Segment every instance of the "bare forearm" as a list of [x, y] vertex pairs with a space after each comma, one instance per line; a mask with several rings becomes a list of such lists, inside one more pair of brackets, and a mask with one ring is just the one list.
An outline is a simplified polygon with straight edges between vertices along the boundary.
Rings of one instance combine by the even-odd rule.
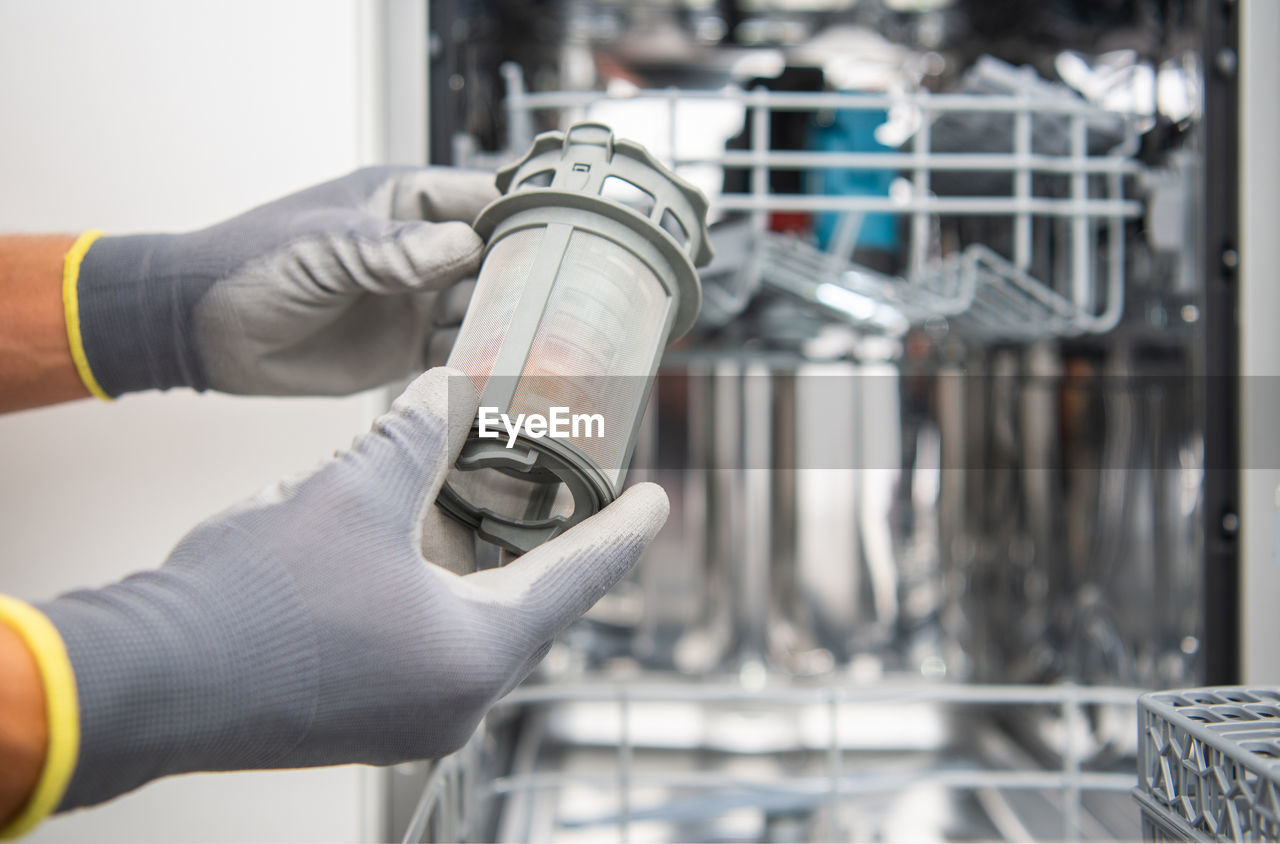
[[0, 237], [0, 412], [40, 406], [83, 397], [89, 395], [77, 373], [68, 342], [62, 295], [63, 259], [76, 239], [68, 235], [19, 235]]
[[0, 622], [0, 828], [17, 815], [33, 794], [42, 770], [48, 744], [48, 730], [43, 685], [37, 664], [21, 637], [5, 623]]

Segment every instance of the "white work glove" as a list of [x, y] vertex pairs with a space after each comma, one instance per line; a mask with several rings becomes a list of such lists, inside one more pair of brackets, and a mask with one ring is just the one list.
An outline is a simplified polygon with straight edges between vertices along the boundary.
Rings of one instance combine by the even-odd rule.
[[39, 606], [65, 641], [79, 696], [80, 755], [61, 810], [98, 803], [165, 775], [194, 771], [296, 767], [355, 762], [385, 764], [446, 754], [464, 743], [488, 708], [523, 679], [547, 651], [554, 636], [596, 602], [627, 572], [664, 522], [669, 507], [664, 492], [653, 484], [639, 484], [598, 514], [501, 568], [459, 575], [426, 561], [420, 550], [441, 525], [456, 525], [433, 504], [475, 415], [477, 400], [469, 380], [452, 370], [434, 369], [416, 380], [367, 434], [309, 476], [284, 482], [200, 525], [182, 540], [162, 567], [99, 590], [78, 591]]
[[[191, 233], [103, 237], [91, 242], [75, 277], [79, 337], [90, 374], [85, 383], [112, 397], [130, 391], [180, 386], [243, 394], [348, 394], [420, 372], [425, 368], [433, 321], [459, 324], [466, 298], [455, 296], [452, 308], [435, 308], [437, 293], [478, 271], [484, 243], [469, 225], [483, 206], [499, 196], [491, 174], [442, 168], [373, 167], [290, 195], [208, 228]], [[443, 361], [449, 340], [432, 357]]]

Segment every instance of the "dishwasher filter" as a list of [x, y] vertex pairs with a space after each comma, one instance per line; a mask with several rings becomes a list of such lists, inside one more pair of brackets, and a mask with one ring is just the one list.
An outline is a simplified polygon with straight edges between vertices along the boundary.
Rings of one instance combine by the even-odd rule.
[[649, 391], [665, 346], [691, 328], [700, 307], [701, 291], [696, 269], [712, 258], [706, 226], [707, 201], [701, 192], [664, 167], [637, 143], [616, 139], [606, 125], [582, 122], [562, 132], [540, 134], [523, 159], [499, 171], [496, 185], [505, 194], [482, 211], [474, 226], [488, 243], [473, 299], [447, 363], [469, 377], [480, 396], [480, 413], [439, 498], [440, 506], [489, 541], [521, 554], [601, 509], [619, 495]]

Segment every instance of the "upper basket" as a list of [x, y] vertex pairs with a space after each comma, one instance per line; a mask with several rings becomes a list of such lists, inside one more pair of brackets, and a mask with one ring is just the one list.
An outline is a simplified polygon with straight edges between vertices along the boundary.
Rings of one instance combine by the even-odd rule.
[[[998, 342], [1103, 333], [1115, 327], [1123, 316], [1129, 222], [1145, 214], [1137, 193], [1145, 172], [1136, 156], [1143, 117], [1099, 108], [1058, 86], [993, 60], [978, 67], [978, 82], [957, 93], [876, 94], [837, 92], [784, 92], [762, 89], [586, 91], [527, 92], [520, 67], [505, 65], [508, 151], [523, 151], [531, 142], [538, 113], [555, 112], [564, 126], [631, 102], [665, 116], [667, 144], [646, 142], [657, 158], [678, 173], [711, 166], [744, 173], [746, 189], [724, 190], [710, 197], [712, 219], [744, 218], [755, 231], [740, 259], [747, 272], [730, 275], [741, 299], [761, 285], [800, 298], [865, 331], [894, 335], [916, 324], [939, 320], [967, 340]], [[825, 117], [868, 113], [912, 127], [906, 140], [895, 148], [842, 148], [837, 143], [800, 151], [772, 149], [771, 128], [775, 114], [801, 111]], [[681, 146], [679, 127], [712, 106], [741, 110], [746, 148], [696, 152]], [[888, 270], [861, 265], [857, 248], [873, 218], [893, 220], [896, 260]], [[836, 234], [823, 242], [772, 231], [781, 215], [834, 219]], [[782, 194], [773, 189], [774, 174], [800, 172], [813, 191]], [[841, 189], [846, 175], [880, 174], [885, 190]], [[705, 289], [724, 282], [703, 277]], [[710, 298], [725, 291], [704, 289]]]

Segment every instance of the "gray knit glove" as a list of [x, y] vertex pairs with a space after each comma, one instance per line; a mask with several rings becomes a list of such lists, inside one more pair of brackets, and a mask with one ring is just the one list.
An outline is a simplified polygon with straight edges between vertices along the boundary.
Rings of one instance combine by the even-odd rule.
[[484, 241], [468, 226], [482, 207], [498, 196], [491, 174], [439, 168], [367, 168], [273, 202], [206, 229], [186, 234], [103, 237], [92, 244], [81, 263], [77, 283], [80, 336], [91, 374], [106, 394], [180, 386], [245, 394], [347, 394], [419, 372], [425, 367], [436, 293], [478, 270]]
[[194, 771], [314, 766], [353, 762], [384, 764], [443, 755], [464, 743], [488, 708], [534, 668], [558, 632], [592, 605], [626, 573], [666, 519], [668, 503], [660, 487], [638, 484], [602, 512], [504, 567], [461, 576], [426, 561], [420, 550], [426, 535], [448, 521], [432, 503], [474, 417], [477, 399], [468, 379], [451, 370], [435, 369], [420, 377], [351, 449], [301, 479], [286, 481], [200, 525], [180, 542], [164, 566], [99, 590], [75, 592], [40, 606], [63, 637], [77, 681], [81, 731], [79, 761], [60, 810], [98, 803], [165, 775]]

